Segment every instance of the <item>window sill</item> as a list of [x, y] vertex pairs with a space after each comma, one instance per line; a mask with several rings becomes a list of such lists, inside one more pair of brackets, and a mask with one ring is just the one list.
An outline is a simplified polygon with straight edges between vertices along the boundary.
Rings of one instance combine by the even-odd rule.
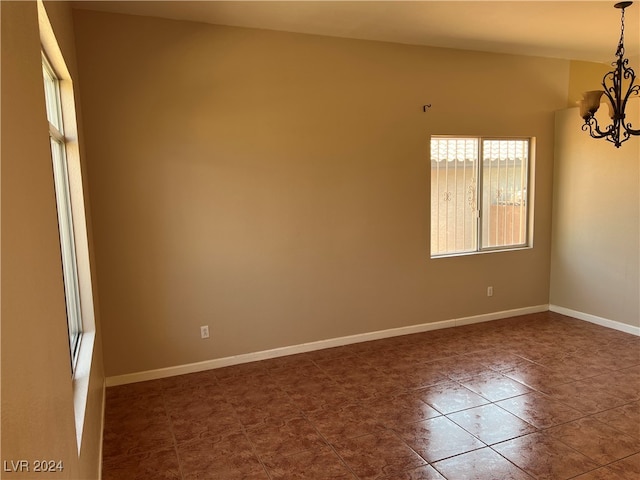
[[519, 251], [527, 250], [531, 250], [534, 246], [525, 245], [515, 247], [507, 248], [501, 248], [487, 249], [479, 251], [462, 252], [446, 254], [436, 255], [431, 255], [429, 259], [434, 260], [445, 258], [480, 255], [495, 253], [501, 253]]
[[82, 333], [81, 342], [73, 378], [73, 395], [78, 455], [80, 455], [87, 402], [88, 398], [90, 376], [95, 337], [95, 332], [91, 331]]

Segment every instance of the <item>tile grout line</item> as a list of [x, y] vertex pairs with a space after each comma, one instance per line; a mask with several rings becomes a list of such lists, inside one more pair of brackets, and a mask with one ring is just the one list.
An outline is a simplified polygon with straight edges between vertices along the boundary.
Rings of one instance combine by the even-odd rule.
[[[434, 465], [441, 461], [486, 448], [497, 454], [520, 471], [525, 471], [494, 449], [495, 446], [534, 434], [539, 434], [548, 435], [556, 441], [570, 450], [578, 453], [596, 463], [599, 466], [589, 471], [593, 471], [599, 468], [606, 468], [615, 463], [631, 457], [639, 453], [636, 449], [640, 450], [640, 447], [633, 446], [633, 452], [611, 461], [605, 465], [601, 465], [600, 461], [596, 461], [591, 454], [582, 453], [577, 449], [566, 443], [559, 437], [549, 432], [550, 429], [576, 422], [589, 418], [598, 424], [606, 425], [609, 429], [610, 435], [615, 431], [633, 438], [640, 441], [640, 437], [634, 435], [630, 435], [616, 427], [605, 419], [596, 418], [596, 416], [606, 412], [612, 412], [628, 405], [640, 403], [640, 398], [630, 399], [629, 395], [633, 394], [633, 390], [629, 391], [624, 384], [619, 383], [622, 379], [627, 378], [633, 379], [638, 373], [639, 364], [630, 365], [629, 355], [616, 361], [610, 357], [614, 352], [608, 353], [605, 348], [613, 348], [620, 345], [620, 340], [614, 339], [607, 339], [607, 345], [597, 350], [603, 352], [602, 357], [606, 365], [612, 365], [617, 364], [618, 368], [612, 369], [607, 373], [600, 373], [593, 375], [578, 377], [567, 382], [554, 384], [549, 386], [554, 388], [558, 386], [562, 386], [582, 383], [578, 392], [582, 392], [587, 388], [594, 377], [604, 377], [617, 372], [621, 372], [616, 378], [611, 385], [615, 386], [618, 395], [609, 393], [610, 397], [618, 399], [621, 403], [609, 408], [602, 409], [604, 405], [603, 401], [603, 397], [599, 395], [600, 388], [595, 388], [593, 397], [588, 397], [588, 401], [584, 406], [596, 406], [595, 412], [587, 413], [579, 408], [574, 407], [569, 401], [570, 399], [564, 391], [559, 391], [560, 397], [551, 396], [539, 388], [536, 388], [506, 374], [504, 369], [500, 370], [492, 367], [481, 362], [478, 363], [499, 375], [498, 376], [527, 387], [530, 391], [493, 401], [479, 393], [482, 388], [471, 389], [462, 382], [469, 382], [478, 375], [471, 375], [469, 379], [454, 378], [450, 373], [446, 373], [450, 380], [444, 380], [428, 386], [423, 385], [418, 388], [410, 388], [406, 387], [407, 383], [400, 375], [395, 381], [403, 382], [396, 385], [402, 390], [396, 389], [395, 393], [391, 394], [386, 382], [378, 389], [374, 387], [370, 400], [392, 398], [398, 395], [409, 394], [417, 394], [419, 399], [424, 403], [435, 410], [439, 415], [425, 419], [407, 423], [417, 423], [428, 420], [432, 418], [442, 417], [456, 425], [479, 441], [483, 446], [471, 450], [446, 457], [432, 463], [429, 462], [401, 438], [399, 433], [392, 428], [386, 426], [388, 422], [381, 423], [376, 421], [382, 427], [382, 431], [390, 433], [428, 465], [439, 471]], [[449, 415], [460, 412], [479, 407], [479, 406], [471, 406], [445, 414], [423, 399], [418, 392], [447, 381], [457, 385], [478, 395], [488, 402], [480, 406], [495, 405], [501, 410], [511, 415], [534, 428], [533, 432], [526, 433], [504, 440], [490, 444], [485, 442], [465, 428], [450, 418]], [[576, 411], [581, 416], [574, 418], [568, 419], [562, 414], [560, 422], [551, 424], [547, 427], [539, 428], [517, 414], [510, 411], [498, 403], [511, 399], [519, 397], [523, 397], [531, 394], [541, 395], [542, 399], [549, 399], [556, 403], [560, 406], [564, 406]], [[295, 406], [296, 415], [305, 419], [325, 445], [329, 447], [349, 473], [357, 480], [358, 477], [350, 466], [338, 452], [332, 442], [319, 431], [315, 423], [308, 415], [307, 411], [299, 407], [289, 392], [284, 383], [279, 382], [277, 378], [272, 375], [273, 371], [263, 366], [261, 371], [273, 381], [273, 386], [277, 387], [277, 391], [286, 396], [291, 403]], [[273, 480], [271, 473], [267, 467], [257, 449], [257, 444], [253, 441], [249, 435], [249, 431], [245, 423], [241, 421], [237, 413], [235, 404], [229, 403], [228, 393], [224, 391], [222, 385], [218, 383], [218, 378], [214, 375], [216, 385], [222, 390], [224, 401], [230, 405], [239, 423], [240, 430], [243, 434], [251, 446], [251, 452], [259, 461], [264, 471], [269, 479]], [[180, 458], [178, 451], [178, 444], [174, 427], [174, 422], [169, 410], [167, 397], [168, 393], [162, 385], [160, 391], [162, 397], [164, 413], [167, 417], [174, 451], [177, 458], [180, 478], [184, 480], [186, 474], [183, 470], [183, 463]], [[346, 349], [333, 359], [339, 362], [341, 354], [350, 352], [349, 356], [354, 356], [368, 366], [374, 371], [383, 375], [389, 373], [388, 369], [382, 367], [382, 363], [376, 362], [374, 363], [367, 361], [369, 352], [364, 350], [352, 351]], [[473, 352], [482, 355], [483, 351], [489, 355], [484, 358], [488, 358], [492, 355], [491, 351], [494, 350], [496, 355], [503, 354], [508, 354], [517, 356], [534, 365], [538, 365], [544, 368], [550, 368], [515, 353], [513, 353], [515, 345], [505, 348], [500, 351], [496, 348], [490, 347], [484, 347]], [[552, 358], [557, 355], [553, 351], [558, 351], [553, 344], [546, 345], [547, 340], [538, 342], [540, 347], [529, 344], [524, 348], [531, 353], [534, 348], [546, 349], [549, 348], [546, 358]], [[336, 382], [337, 378], [335, 374], [333, 375], [329, 374], [317, 363], [318, 359], [309, 359], [312, 365], [335, 383], [344, 388], [343, 384]], [[549, 325], [543, 325], [542, 334], [542, 339], [550, 339], [550, 336], [555, 334]], [[598, 341], [590, 339], [590, 335], [584, 334], [579, 336], [583, 347]], [[401, 361], [406, 362], [411, 362], [410, 357], [417, 359], [421, 358], [420, 347], [417, 346], [415, 358], [412, 352]], [[354, 405], [367, 408], [365, 400], [357, 400], [353, 397]], [[574, 344], [571, 348], [572, 355], [576, 355], [581, 349]], [[409, 345], [416, 346], [419, 342], [403, 345], [397, 345], [388, 348], [403, 348]], [[426, 364], [430, 363], [430, 361], [420, 361], [415, 364], [419, 368]], [[635, 342], [630, 342], [624, 348], [635, 349]], [[539, 407], [531, 406], [533, 412], [540, 412]], [[452, 359], [461, 355], [451, 355], [442, 357]], [[362, 436], [370, 435], [372, 433], [363, 433], [353, 438], [358, 438]], [[513, 340], [509, 340], [509, 344], [518, 340], [514, 333]], [[564, 336], [567, 330], [563, 327], [560, 331]], [[574, 372], [575, 364], [571, 364], [570, 371]], [[448, 342], [446, 347], [439, 352], [447, 351], [449, 343]], [[457, 342], [457, 337], [446, 341]], [[542, 351], [532, 356], [540, 357], [540, 353], [545, 353]], [[602, 383], [603, 391], [606, 391], [606, 386]], [[578, 448], [584, 449], [580, 444], [576, 444]], [[520, 329], [525, 332], [532, 329]], [[286, 382], [286, 376], [280, 379]], [[473, 363], [473, 359], [469, 358], [468, 361]], [[583, 472], [576, 475], [581, 475], [588, 472]], [[484, 341], [483, 346], [489, 343]], [[591, 362], [590, 366], [597, 365]], [[618, 453], [618, 455], [624, 452], [624, 450]], [[621, 415], [624, 412], [617, 412]], [[393, 361], [393, 357], [388, 361]], [[601, 382], [601, 380], [596, 380], [596, 382]], [[377, 345], [383, 345], [382, 342]], [[459, 375], [454, 372], [453, 375]], [[376, 418], [382, 418], [377, 415]], [[406, 420], [401, 422], [405, 424]], [[562, 371], [559, 367], [558, 371]], [[388, 385], [392, 385], [391, 381]], [[358, 414], [357, 411], [352, 412]], [[446, 362], [444, 368], [446, 368]]]
[[[258, 454], [255, 443], [253, 442], [251, 438], [248, 434], [246, 425], [242, 422], [237, 412], [236, 408], [234, 404], [230, 402], [226, 394], [222, 394], [226, 402], [233, 410], [236, 416], [241, 429], [244, 436], [251, 445], [253, 455], [255, 456], [269, 480], [273, 480], [271, 474], [269, 470], [266, 466], [261, 456]], [[214, 373], [214, 378], [216, 378], [216, 383], [219, 388], [219, 380]]]
[[161, 396], [163, 400], [163, 406], [166, 414], [169, 421], [169, 427], [172, 437], [174, 450], [178, 464], [179, 474], [181, 480], [185, 480], [182, 465], [182, 461], [179, 454], [178, 449], [178, 444], [177, 440], [173, 426], [173, 420], [169, 411], [165, 394], [166, 393], [164, 388], [161, 384], [160, 388]]
[[[354, 480], [360, 480], [360, 478], [342, 456], [338, 453], [333, 444], [329, 439], [325, 437], [323, 433], [317, 428], [316, 424], [309, 419], [305, 411], [301, 410], [303, 415], [318, 434], [323, 440], [326, 444], [353, 476]], [[326, 375], [328, 374], [317, 364], [315, 360], [312, 360], [312, 363], [321, 371]]]

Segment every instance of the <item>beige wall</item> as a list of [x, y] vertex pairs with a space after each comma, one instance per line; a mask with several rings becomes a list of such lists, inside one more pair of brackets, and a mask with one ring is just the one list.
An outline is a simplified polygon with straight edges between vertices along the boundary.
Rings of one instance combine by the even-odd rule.
[[571, 61], [570, 64], [569, 90], [567, 107], [570, 108], [577, 106], [577, 102], [583, 98], [583, 93], [592, 90], [598, 90], [602, 89], [602, 83], [604, 75], [609, 72], [613, 67], [609, 64], [604, 64], [580, 61]]
[[[4, 2], [0, 3], [2, 43], [1, 117], [1, 286], [2, 290], [1, 321], [1, 366], [2, 460], [51, 459], [64, 461], [64, 470], [55, 475], [37, 474], [38, 478], [94, 479], [98, 476], [104, 378], [98, 333], [93, 359], [81, 453], [77, 448], [69, 351], [51, 158], [44, 101], [37, 8], [35, 2]], [[71, 14], [68, 5], [59, 3], [49, 6], [53, 26], [72, 76], [76, 77]], [[24, 475], [6, 473], [6, 478], [35, 478], [32, 472]]]
[[[84, 11], [74, 12], [91, 191], [107, 376], [126, 374], [342, 336], [544, 304], [548, 304], [554, 111], [566, 105], [569, 61], [488, 54], [227, 27]], [[429, 138], [430, 134], [466, 134], [537, 137], [534, 248], [528, 250], [429, 260]], [[199, 339], [199, 325], [210, 325], [210, 340]], [[486, 286], [494, 286], [494, 297], [486, 298]], [[422, 113], [422, 104], [433, 104], [428, 113]]]
[[[640, 164], [640, 138], [634, 136], [618, 149], [606, 141], [593, 139], [581, 129], [582, 122], [576, 107], [558, 112], [556, 119], [556, 159], [554, 188], [553, 240], [550, 303], [564, 308], [633, 326], [640, 327]], [[629, 103], [627, 118], [636, 128], [640, 125], [640, 99]]]

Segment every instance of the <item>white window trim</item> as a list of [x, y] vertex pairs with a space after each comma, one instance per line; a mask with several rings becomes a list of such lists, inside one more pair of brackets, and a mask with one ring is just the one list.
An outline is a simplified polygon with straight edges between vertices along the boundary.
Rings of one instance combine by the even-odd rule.
[[477, 232], [476, 248], [472, 250], [459, 251], [433, 254], [431, 247], [432, 239], [432, 230], [431, 213], [429, 218], [430, 230], [429, 245], [430, 259], [436, 260], [443, 258], [486, 254], [490, 253], [526, 250], [533, 248], [534, 188], [535, 138], [524, 136], [511, 137], [499, 136], [465, 135], [431, 135], [430, 144], [432, 138], [443, 139], [472, 139], [478, 141], [478, 187], [476, 193], [476, 201], [478, 205], [482, 205], [482, 195], [484, 187], [482, 183], [482, 165], [483, 151], [482, 142], [488, 140], [520, 140], [528, 142], [527, 177], [526, 196], [527, 216], [525, 226], [525, 242], [519, 244], [495, 246], [482, 246], [482, 208], [478, 206], [478, 214], [476, 220], [478, 225]]
[[[42, 56], [43, 72], [50, 81], [53, 86], [54, 91], [48, 94], [45, 86], [45, 98], [49, 121], [49, 131], [51, 142], [51, 147], [60, 236], [68, 324], [72, 373], [76, 370], [78, 355], [82, 339], [83, 329], [75, 239], [74, 226], [67, 159], [67, 140], [64, 134], [64, 127], [60, 89], [60, 80], [43, 51]], [[55, 114], [55, 118], [50, 118], [51, 114]]]
[[68, 171], [74, 228], [76, 262], [78, 273], [78, 284], [83, 331], [76, 355], [75, 368], [71, 376], [78, 455], [81, 451], [85, 419], [95, 342], [95, 318], [85, 210], [76, 115], [72, 81], [56, 39], [42, 0], [37, 0], [40, 37], [43, 52], [59, 80], [61, 96], [58, 100], [65, 124], [63, 130], [66, 141], [66, 150]]

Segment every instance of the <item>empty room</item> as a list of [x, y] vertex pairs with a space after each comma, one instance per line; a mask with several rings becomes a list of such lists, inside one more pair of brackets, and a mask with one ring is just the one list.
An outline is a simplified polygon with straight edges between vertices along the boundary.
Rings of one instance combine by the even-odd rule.
[[640, 2], [568, 1], [0, 1], [1, 64], [1, 310], [1, 479], [138, 480], [379, 480], [640, 479], [640, 85]]

